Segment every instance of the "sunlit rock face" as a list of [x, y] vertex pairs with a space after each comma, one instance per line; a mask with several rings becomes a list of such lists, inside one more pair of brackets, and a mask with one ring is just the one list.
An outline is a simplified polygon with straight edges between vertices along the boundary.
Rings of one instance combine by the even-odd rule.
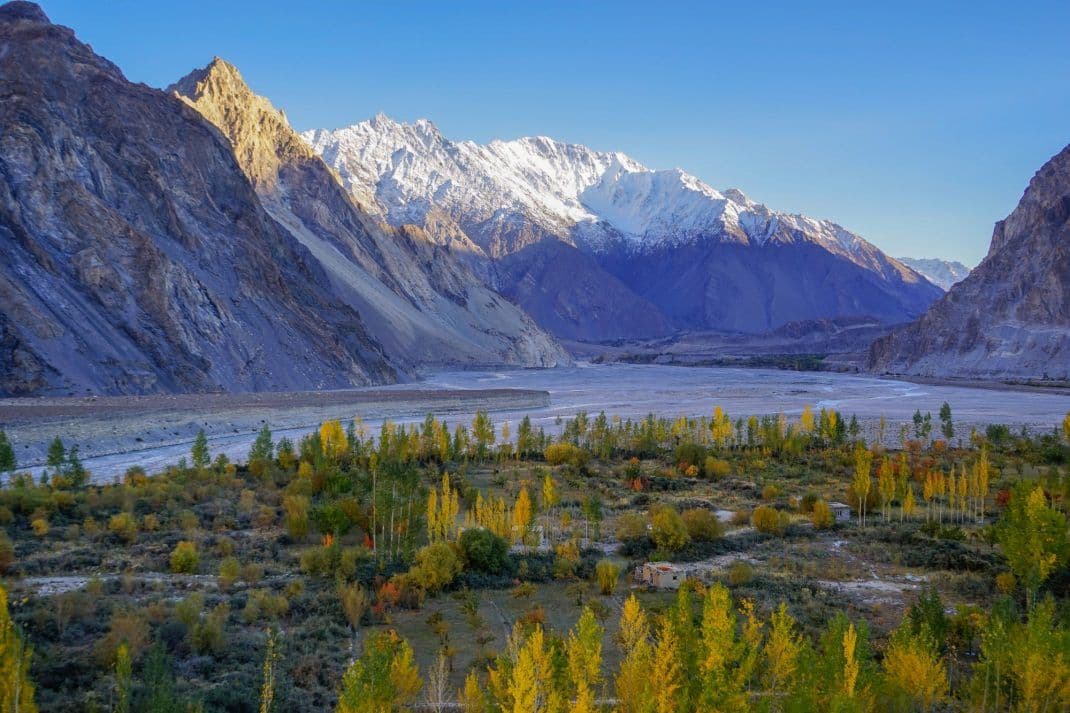
[[978, 266], [915, 322], [876, 342], [870, 351], [870, 367], [878, 371], [919, 375], [981, 378], [1070, 379], [1070, 146], [1047, 162], [1032, 179], [1015, 211], [995, 225], [989, 252]]

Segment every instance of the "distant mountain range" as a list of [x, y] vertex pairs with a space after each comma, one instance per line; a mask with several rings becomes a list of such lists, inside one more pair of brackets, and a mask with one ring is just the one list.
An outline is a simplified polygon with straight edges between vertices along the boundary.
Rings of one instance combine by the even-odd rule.
[[1008, 217], [996, 224], [987, 256], [968, 276], [954, 286], [917, 321], [875, 342], [869, 352], [869, 368], [887, 373], [1000, 380], [1014, 379], [1070, 381], [1070, 145], [1047, 162], [1031, 180], [1016, 208]]
[[899, 261], [917, 272], [934, 284], [946, 291], [966, 277], [971, 270], [961, 262], [930, 258], [918, 258], [898, 257]]
[[337, 173], [358, 202], [393, 225], [418, 224], [436, 241], [450, 245], [485, 279], [528, 311], [543, 326], [563, 338], [593, 341], [656, 336], [679, 330], [715, 330], [761, 334], [801, 320], [866, 316], [888, 324], [908, 321], [922, 313], [942, 292], [916, 272], [835, 223], [776, 212], [734, 190], [718, 191], [679, 169], [652, 171], [622, 153], [605, 153], [543, 137], [480, 144], [447, 140], [428, 120], [405, 125], [380, 115], [345, 129], [308, 131], [302, 135]]

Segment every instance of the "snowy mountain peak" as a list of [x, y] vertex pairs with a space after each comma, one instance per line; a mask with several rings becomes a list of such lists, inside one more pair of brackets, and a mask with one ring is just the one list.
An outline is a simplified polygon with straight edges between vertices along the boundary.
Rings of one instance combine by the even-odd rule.
[[492, 257], [506, 255], [549, 237], [595, 252], [624, 248], [633, 251], [651, 251], [702, 240], [758, 246], [774, 243], [812, 243], [860, 265], [901, 274], [914, 281], [919, 276], [886, 256], [860, 237], [831, 222], [777, 212], [750, 199], [737, 188], [721, 192], [680, 168], [653, 171], [621, 152], [601, 152], [541, 135], [479, 144], [472, 141], [451, 142], [430, 122], [401, 123], [380, 114], [368, 121], [335, 131], [317, 130], [302, 135], [340, 175], [347, 186], [362, 202], [373, 205], [390, 223], [424, 222], [432, 206], [445, 211], [482, 250]]

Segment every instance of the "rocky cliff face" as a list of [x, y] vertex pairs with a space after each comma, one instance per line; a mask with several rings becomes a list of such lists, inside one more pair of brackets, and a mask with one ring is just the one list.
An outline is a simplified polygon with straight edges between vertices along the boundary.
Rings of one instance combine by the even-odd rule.
[[875, 371], [919, 375], [994, 379], [1017, 378], [1070, 380], [1070, 146], [1046, 163], [1032, 179], [1015, 211], [995, 226], [989, 252], [983, 262], [915, 322], [874, 343], [870, 351], [869, 365]]
[[171, 95], [126, 81], [119, 69], [76, 40], [71, 30], [51, 24], [35, 4], [15, 2], [0, 7], [0, 253], [0, 392], [8, 394], [47, 393], [132, 393], [207, 390], [308, 389], [393, 381], [398, 374], [357, 313], [329, 289], [329, 277], [318, 261], [266, 212], [226, 140], [195, 111]]
[[624, 154], [603, 152], [542, 137], [479, 144], [449, 141], [428, 120], [404, 125], [381, 116], [338, 131], [317, 130], [303, 134], [359, 200], [390, 222], [426, 224], [433, 210], [438, 224], [468, 237], [470, 262], [485, 264], [482, 275], [554, 333], [571, 339], [594, 340], [653, 336], [677, 329], [765, 332], [795, 320], [869, 316], [891, 324], [918, 317], [942, 291], [860, 237], [831, 222], [776, 212], [735, 190], [718, 191], [681, 170], [649, 170]]
[[253, 93], [233, 66], [217, 58], [202, 70], [195, 71], [169, 88], [216, 126], [232, 144], [236, 156], [270, 214], [319, 260], [328, 274], [335, 292], [362, 315], [370, 331], [396, 362], [408, 365], [496, 365], [551, 366], [568, 362], [568, 355], [522, 311], [489, 288], [452, 256], [468, 248], [464, 240], [431, 242], [421, 228], [412, 226], [393, 228], [371, 218], [342, 187], [333, 173], [267, 100]]

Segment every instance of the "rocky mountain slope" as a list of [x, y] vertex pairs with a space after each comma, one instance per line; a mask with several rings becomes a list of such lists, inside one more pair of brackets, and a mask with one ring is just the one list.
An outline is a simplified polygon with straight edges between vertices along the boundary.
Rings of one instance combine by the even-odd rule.
[[920, 274], [932, 283], [946, 291], [966, 277], [971, 270], [961, 262], [930, 258], [914, 258], [900, 257], [896, 259]]
[[456, 247], [431, 243], [419, 227], [393, 228], [377, 223], [360, 208], [338, 182], [334, 174], [289, 125], [284, 115], [250, 90], [235, 67], [217, 58], [205, 68], [195, 71], [170, 88], [223, 132], [269, 213], [318, 259], [328, 274], [335, 292], [362, 315], [372, 335], [396, 362], [406, 365], [496, 365], [551, 366], [569, 361], [565, 352], [522, 311], [486, 286], [450, 254]]
[[651, 171], [622, 153], [605, 153], [540, 137], [480, 144], [447, 140], [430, 121], [402, 124], [380, 116], [338, 131], [316, 130], [303, 134], [358, 200], [393, 224], [423, 225], [436, 241], [441, 229], [468, 237], [467, 260], [485, 265], [480, 274], [531, 313], [539, 323], [565, 338], [593, 340], [652, 336], [678, 329], [709, 329], [756, 333], [767, 332], [792, 321], [866, 315], [889, 324], [917, 317], [940, 294], [940, 289], [864, 240], [834, 223], [775, 212], [735, 190], [720, 192], [680, 170]]
[[1031, 180], [1019, 204], [1009, 216], [995, 225], [989, 252], [978, 266], [915, 322], [875, 342], [870, 350], [869, 367], [877, 371], [905, 374], [992, 379], [1037, 379], [1070, 380], [1070, 146], [1047, 162]]
[[11, 394], [315, 388], [392, 381], [398, 375], [357, 314], [326, 289], [327, 277], [318, 262], [270, 218], [236, 163], [228, 143], [194, 111], [166, 93], [128, 82], [119, 70], [76, 39], [71, 30], [51, 24], [36, 5], [16, 1], [0, 7], [0, 251], [0, 392]]

